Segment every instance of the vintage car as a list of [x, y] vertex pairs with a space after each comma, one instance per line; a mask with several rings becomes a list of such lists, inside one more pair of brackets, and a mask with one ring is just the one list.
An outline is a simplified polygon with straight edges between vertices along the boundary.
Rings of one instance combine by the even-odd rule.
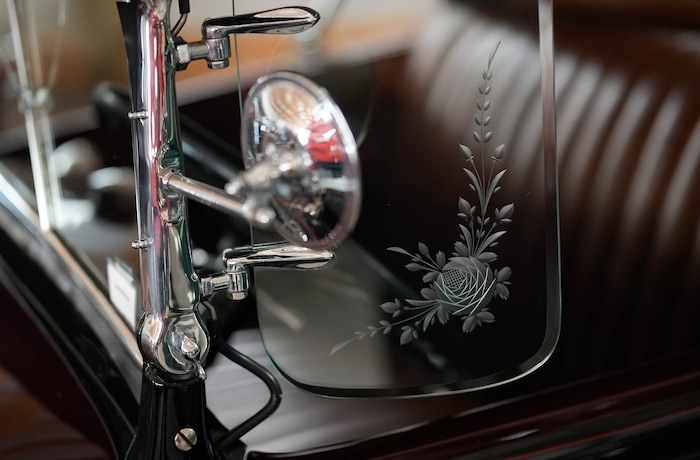
[[700, 456], [700, 211], [700, 14], [700, 6], [689, 0], [530, 0], [308, 1], [294, 7], [281, 0], [235, 2], [148, 0], [120, 2], [85, 0], [8, 0], [0, 9], [0, 293], [3, 324], [0, 351], [0, 459], [191, 458], [242, 459], [693, 458]]

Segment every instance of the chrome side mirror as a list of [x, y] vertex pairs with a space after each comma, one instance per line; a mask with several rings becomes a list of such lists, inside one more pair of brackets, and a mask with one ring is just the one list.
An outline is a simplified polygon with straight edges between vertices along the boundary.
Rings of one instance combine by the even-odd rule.
[[356, 143], [348, 125], [339, 109], [324, 90], [303, 76], [287, 72], [278, 72], [261, 78], [251, 90], [245, 104], [241, 136], [247, 171], [227, 184], [226, 191], [233, 195], [254, 196], [264, 194], [275, 215], [273, 226], [280, 235], [294, 244], [314, 249], [325, 249], [337, 247], [353, 228], [359, 213], [360, 185]]
[[264, 221], [253, 219], [260, 226], [271, 226], [285, 239], [293, 244], [266, 244], [228, 250], [223, 254], [223, 274], [201, 279], [201, 292], [207, 296], [218, 290], [226, 290], [231, 299], [238, 300], [246, 297], [250, 286], [249, 268], [256, 265], [300, 269], [319, 268], [332, 260], [334, 254], [327, 250], [339, 246], [352, 230], [358, 218], [360, 205], [360, 177], [356, 143], [349, 127], [339, 108], [324, 90], [303, 76], [288, 72], [278, 72], [263, 77], [251, 88], [244, 107], [241, 139], [247, 169], [226, 184], [225, 191], [241, 209], [255, 210], [256, 215], [270, 217]]
[[247, 169], [227, 183], [223, 191], [185, 176], [177, 170], [163, 169], [160, 173], [161, 182], [167, 190], [180, 193], [209, 206], [245, 218], [258, 227], [273, 227], [283, 237], [294, 244], [313, 249], [326, 249], [337, 247], [354, 227], [359, 213], [360, 201], [360, 176], [356, 144], [352, 133], [339, 108], [331, 99], [327, 92], [303, 76], [288, 72], [278, 72], [260, 78], [252, 88], [246, 101], [241, 135]]

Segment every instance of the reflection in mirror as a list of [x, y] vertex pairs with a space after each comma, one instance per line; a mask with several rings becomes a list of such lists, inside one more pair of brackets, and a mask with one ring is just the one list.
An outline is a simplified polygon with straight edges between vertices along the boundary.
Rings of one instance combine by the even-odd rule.
[[275, 228], [278, 233], [292, 243], [311, 248], [328, 248], [338, 246], [354, 226], [359, 212], [360, 190], [355, 140], [340, 110], [325, 91], [301, 75], [287, 72], [279, 72], [261, 78], [251, 90], [246, 102], [241, 136], [247, 172], [228, 183], [226, 191], [233, 194], [271, 193], [270, 204], [276, 213]]

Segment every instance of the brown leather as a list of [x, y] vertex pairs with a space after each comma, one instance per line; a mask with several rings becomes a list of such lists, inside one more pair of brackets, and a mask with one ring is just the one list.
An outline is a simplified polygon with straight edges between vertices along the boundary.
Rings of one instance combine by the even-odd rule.
[[84, 434], [67, 423], [31, 394], [11, 373], [0, 367], [0, 425], [0, 458], [9, 459], [52, 458], [91, 459], [106, 459], [110, 456], [98, 445], [85, 438]]

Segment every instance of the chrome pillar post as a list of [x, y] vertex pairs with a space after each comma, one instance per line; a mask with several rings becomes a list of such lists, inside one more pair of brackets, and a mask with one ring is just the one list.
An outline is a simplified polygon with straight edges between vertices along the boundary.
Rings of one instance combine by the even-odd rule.
[[136, 183], [138, 240], [132, 245], [140, 251], [141, 290], [144, 313], [138, 329], [138, 341], [144, 360], [143, 378], [139, 419], [135, 438], [126, 457], [130, 460], [214, 458], [205, 415], [204, 370], [202, 366], [209, 349], [209, 337], [197, 310], [199, 299], [199, 281], [194, 273], [189, 244], [186, 202], [183, 194], [169, 189], [162, 183], [161, 172], [166, 169], [175, 173], [182, 170], [182, 158], [176, 102], [174, 45], [169, 23], [170, 0], [137, 0], [127, 3], [118, 3], [127, 51], [130, 87], [132, 135]]
[[[224, 275], [199, 281], [192, 265], [187, 222], [186, 197], [245, 218], [258, 225], [273, 225], [277, 218], [276, 209], [284, 211], [283, 205], [274, 205], [275, 181], [287, 180], [283, 188], [296, 192], [295, 203], [309, 203], [299, 217], [313, 231], [313, 240], [303, 231], [304, 242], [321, 248], [338, 242], [349, 230], [357, 214], [356, 195], [345, 184], [356, 179], [355, 142], [338, 109], [326, 94], [306, 79], [288, 74], [280, 75], [275, 87], [288, 97], [289, 93], [307, 104], [299, 108], [318, 115], [321, 127], [331, 134], [332, 142], [324, 138], [316, 143], [332, 148], [336, 156], [329, 171], [324, 162], [311, 160], [310, 154], [285, 154], [285, 150], [310, 150], [309, 126], [298, 126], [273, 111], [283, 129], [274, 131], [285, 140], [274, 138], [280, 150], [251, 168], [221, 190], [186, 177], [183, 173], [174, 74], [194, 59], [207, 59], [212, 68], [223, 68], [230, 57], [227, 34], [234, 32], [272, 33], [292, 33], [306, 30], [319, 20], [317, 13], [306, 8], [283, 8], [210, 21], [204, 30], [219, 31], [195, 44], [175, 45], [169, 23], [171, 0], [133, 0], [119, 5], [128, 58], [131, 101], [129, 116], [132, 126], [137, 203], [138, 239], [133, 246], [140, 251], [141, 284], [144, 314], [138, 330], [138, 341], [144, 360], [144, 370], [139, 425], [128, 459], [212, 458], [213, 454], [205, 421], [204, 371], [202, 364], [209, 350], [209, 336], [197, 311], [202, 289], [206, 295], [224, 287], [234, 299], [244, 298], [248, 288], [248, 270], [253, 264], [307, 269], [322, 266], [332, 258], [332, 253], [285, 246], [230, 251], [226, 254]], [[325, 179], [336, 179], [339, 165], [346, 174], [353, 173], [328, 195], [335, 197], [334, 203], [324, 201], [328, 187], [320, 187]], [[301, 224], [286, 217], [285, 223], [301, 229]]]
[[189, 244], [186, 202], [182, 194], [162, 186], [161, 170], [181, 172], [183, 163], [179, 134], [174, 75], [176, 70], [175, 47], [170, 31], [169, 18], [171, 0], [138, 0], [119, 4], [127, 46], [131, 92], [131, 113], [135, 172], [137, 185], [137, 206], [138, 238], [134, 245], [140, 252], [141, 284], [144, 314], [139, 329], [139, 344], [146, 364], [156, 366], [166, 380], [186, 379], [193, 376], [204, 377], [202, 363], [209, 349], [209, 338], [196, 309], [199, 299], [199, 283], [192, 266]]

